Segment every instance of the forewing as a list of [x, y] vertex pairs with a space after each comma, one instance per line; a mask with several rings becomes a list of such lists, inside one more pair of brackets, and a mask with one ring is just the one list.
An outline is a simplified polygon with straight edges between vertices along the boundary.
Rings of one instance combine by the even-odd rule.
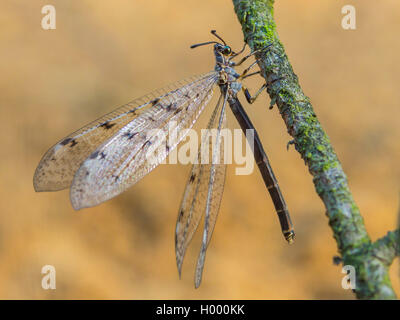
[[[181, 274], [181, 269], [185, 253], [195, 231], [196, 231], [202, 215], [204, 213], [206, 202], [210, 170], [211, 164], [201, 164], [201, 149], [208, 148], [209, 154], [212, 147], [210, 141], [206, 135], [202, 140], [197, 156], [196, 161], [192, 166], [190, 175], [186, 185], [183, 197], [179, 211], [176, 225], [175, 240], [175, 244], [176, 258], [179, 274]], [[218, 127], [218, 115], [221, 105], [220, 105], [222, 96], [221, 95], [208, 123], [207, 130], [208, 130]]]
[[227, 99], [227, 93], [226, 93], [220, 116], [216, 141], [216, 145], [212, 154], [212, 162], [210, 170], [209, 181], [205, 211], [205, 217], [203, 233], [202, 244], [197, 263], [195, 275], [195, 287], [198, 288], [201, 282], [205, 259], [206, 251], [212, 235], [215, 225], [223, 193], [224, 184], [225, 180], [226, 166], [224, 159], [224, 145], [222, 142], [221, 130], [226, 127], [226, 114], [225, 110]]
[[212, 95], [214, 86], [217, 80], [217, 74], [213, 72], [196, 81], [175, 90], [160, 100], [155, 102], [153, 106], [123, 127], [112, 137], [95, 150], [82, 164], [76, 173], [72, 183], [70, 195], [72, 204], [75, 209], [94, 206], [119, 194], [138, 181], [164, 160], [170, 151], [174, 149], [185, 135], [185, 129], [191, 128], [195, 122]]
[[[210, 178], [213, 174], [213, 190], [209, 205], [210, 209], [209, 213], [210, 217], [208, 227], [208, 242], [209, 242], [216, 220], [222, 196], [225, 179], [226, 166], [223, 157], [224, 145], [218, 142], [218, 132], [225, 127], [225, 113], [222, 113], [221, 98], [215, 108], [208, 125], [207, 129], [217, 129], [217, 138], [212, 145], [210, 138], [203, 137], [199, 153], [197, 159], [198, 163], [193, 165], [189, 179], [187, 183], [177, 220], [175, 239], [176, 259], [179, 273], [180, 275], [183, 261], [187, 248], [198, 226], [202, 216], [206, 211], [208, 195], [210, 187]], [[213, 148], [218, 144], [219, 146], [219, 158], [215, 162], [220, 164], [205, 163], [201, 163], [201, 152], [207, 149], [209, 154], [213, 154]]]
[[135, 119], [158, 102], [162, 103], [170, 98], [178, 88], [186, 85], [199, 83], [213, 76], [213, 72], [207, 74], [194, 77], [176, 83], [155, 91], [147, 95], [132, 101], [101, 117], [69, 135], [60, 141], [46, 152], [39, 164], [35, 172], [33, 182], [36, 191], [57, 191], [69, 187], [77, 170], [84, 160], [91, 154], [105, 141], [110, 138]]

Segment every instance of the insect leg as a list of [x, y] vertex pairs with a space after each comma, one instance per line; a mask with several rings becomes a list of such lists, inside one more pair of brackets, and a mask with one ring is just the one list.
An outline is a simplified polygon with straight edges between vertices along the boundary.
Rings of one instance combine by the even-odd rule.
[[244, 43], [243, 47], [239, 52], [235, 53], [234, 52], [228, 60], [229, 61], [231, 60], [242, 53], [243, 53], [244, 49], [245, 51], [246, 43]]
[[[268, 83], [263, 84], [259, 90], [252, 96], [251, 95], [248, 89], [244, 86], [242, 86], [242, 90], [249, 104], [252, 104], [262, 92], [263, 90], [275, 82], [284, 79], [283, 77], [279, 77], [279, 78], [273, 80], [267, 84]], [[251, 76], [261, 72], [260, 71], [249, 74], [241, 78], [243, 79], [250, 76]], [[272, 107], [269, 108], [272, 109]]]
[[251, 69], [258, 63], [258, 60], [257, 60], [250, 65], [250, 66], [245, 69], [239, 77], [238, 79], [243, 79], [243, 77], [245, 77], [250, 70]]
[[238, 63], [234, 63], [233, 66], [239, 66], [249, 58], [254, 55], [265, 50], [269, 48], [272, 44], [269, 45], [263, 48], [259, 49], [256, 50], [243, 57]]
[[260, 72], [262, 71], [257, 71], [243, 76], [241, 78], [242, 80], [249, 77], [254, 75], [262, 73]]
[[247, 88], [248, 87], [242, 86], [242, 90], [245, 96], [245, 97], [249, 104], [250, 104], [254, 103], [257, 98], [261, 93], [267, 86], [267, 84], [263, 84], [259, 90], [252, 96]]

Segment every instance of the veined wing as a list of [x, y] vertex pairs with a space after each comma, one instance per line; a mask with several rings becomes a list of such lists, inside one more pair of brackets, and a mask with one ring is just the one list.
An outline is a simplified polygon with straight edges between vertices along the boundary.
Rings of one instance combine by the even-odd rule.
[[[228, 94], [228, 92], [226, 92], [220, 116], [215, 149], [213, 149], [212, 158], [212, 163], [210, 171], [209, 185], [205, 213], [205, 218], [202, 243], [197, 263], [195, 275], [195, 287], [198, 288], [201, 282], [205, 259], [206, 251], [213, 232], [216, 221], [223, 192], [225, 177], [226, 164], [221, 160], [224, 154], [223, 145], [221, 142], [222, 138], [221, 133], [221, 129], [225, 127], [226, 123], [226, 114], [225, 110]], [[221, 169], [221, 168], [223, 168], [223, 174]]]
[[[201, 164], [201, 154], [203, 149], [208, 148], [209, 154], [212, 149], [212, 145], [209, 140], [209, 136], [204, 136], [201, 143], [197, 156], [196, 162], [192, 167], [191, 171], [184, 193], [177, 219], [175, 237], [175, 244], [176, 258], [179, 275], [181, 275], [181, 269], [184, 257], [188, 246], [197, 228], [205, 209], [211, 164]], [[209, 130], [217, 127], [218, 123], [218, 117], [221, 107], [220, 105], [222, 97], [221, 95], [209, 121], [207, 128]]]
[[[214, 143], [214, 149], [207, 136], [203, 137], [203, 139], [197, 159], [198, 163], [193, 165], [189, 180], [187, 183], [177, 220], [176, 229], [175, 242], [176, 258], [179, 274], [181, 274], [181, 269], [185, 253], [204, 212], [206, 213], [205, 230], [207, 229], [207, 244], [209, 243], [216, 221], [223, 192], [225, 179], [226, 167], [223, 160], [224, 150], [224, 146], [221, 142], [221, 131], [225, 126], [226, 119], [225, 110], [226, 99], [221, 107], [221, 96], [209, 122], [207, 129], [213, 129], [217, 128], [217, 136]], [[205, 147], [212, 156], [212, 163], [201, 163], [201, 152], [205, 152]], [[200, 286], [201, 274], [201, 269], [199, 278], [196, 270], [196, 287]], [[217, 151], [216, 155], [213, 154]]]
[[71, 187], [70, 196], [72, 205], [76, 209], [93, 206], [105, 201], [119, 194], [138, 181], [164, 160], [170, 151], [174, 149], [187, 133], [187, 129], [191, 128], [195, 122], [212, 95], [214, 86], [218, 78], [217, 73], [212, 72], [199, 80], [170, 92], [170, 94], [162, 99], [153, 101], [153, 106], [121, 128], [115, 135], [106, 141], [92, 153], [82, 164], [75, 174]]
[[177, 89], [186, 86], [188, 89], [210, 78], [214, 78], [214, 72], [194, 77], [176, 83], [155, 91], [147, 95], [132, 101], [101, 117], [69, 135], [48, 150], [41, 160], [35, 172], [33, 183], [36, 191], [56, 191], [61, 190], [70, 186], [75, 173], [86, 158], [95, 151], [96, 148], [105, 141], [113, 136], [126, 125], [157, 103], [162, 103], [167, 100], [175, 93]]

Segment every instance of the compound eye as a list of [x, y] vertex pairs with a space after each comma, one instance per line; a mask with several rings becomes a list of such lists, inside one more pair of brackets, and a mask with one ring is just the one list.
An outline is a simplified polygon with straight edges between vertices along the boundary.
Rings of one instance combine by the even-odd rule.
[[231, 48], [229, 46], [225, 46], [223, 52], [226, 56], [227, 55], [231, 54]]

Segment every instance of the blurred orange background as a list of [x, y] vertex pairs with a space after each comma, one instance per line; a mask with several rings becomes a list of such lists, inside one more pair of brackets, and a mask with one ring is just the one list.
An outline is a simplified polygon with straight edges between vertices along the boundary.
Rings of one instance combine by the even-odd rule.
[[[231, 1], [191, 0], [148, 1], [104, 0], [67, 1], [27, 1], [13, 0], [0, 3], [1, 72], [0, 147], [0, 299], [351, 299], [355, 298], [351, 291], [342, 289], [341, 266], [335, 266], [331, 260], [337, 251], [323, 206], [314, 189], [311, 176], [295, 149], [285, 150], [290, 137], [276, 108], [268, 111], [269, 99], [264, 92], [253, 106], [245, 106], [259, 132], [292, 215], [297, 237], [294, 245], [288, 246], [282, 236], [271, 200], [258, 172], [248, 176], [235, 176], [233, 164], [228, 168], [226, 185], [218, 220], [207, 255], [202, 286], [195, 291], [193, 281], [195, 263], [200, 246], [199, 237], [194, 240], [184, 262], [182, 280], [177, 277], [174, 249], [174, 232], [177, 212], [190, 166], [162, 165], [144, 179], [121, 195], [97, 207], [75, 212], [70, 205], [68, 191], [53, 193], [35, 193], [32, 184], [33, 173], [41, 157], [48, 148], [69, 133], [118, 106], [172, 82], [211, 70], [215, 64], [211, 47], [188, 49], [191, 44], [211, 40], [210, 30], [215, 28], [235, 50], [243, 45], [243, 36]], [[400, 20], [399, 1], [387, 0], [378, 4], [374, 1], [299, 1], [279, 0], [274, 7], [279, 34], [304, 91], [311, 99], [318, 117], [329, 136], [346, 172], [352, 192], [364, 218], [366, 227], [373, 241], [396, 227], [399, 203], [400, 75], [398, 24]], [[343, 31], [341, 9], [344, 4], [354, 4], [357, 10], [357, 30]], [[56, 30], [43, 30], [41, 7], [47, 4], [53, 4], [57, 11]], [[43, 290], [41, 268], [48, 264], [56, 267], [57, 290]], [[400, 293], [399, 266], [396, 260], [391, 269], [392, 285]], [[260, 77], [246, 81], [253, 93], [263, 83]], [[204, 126], [216, 97], [200, 118], [197, 128]], [[230, 112], [227, 116], [232, 128], [239, 128]]]

